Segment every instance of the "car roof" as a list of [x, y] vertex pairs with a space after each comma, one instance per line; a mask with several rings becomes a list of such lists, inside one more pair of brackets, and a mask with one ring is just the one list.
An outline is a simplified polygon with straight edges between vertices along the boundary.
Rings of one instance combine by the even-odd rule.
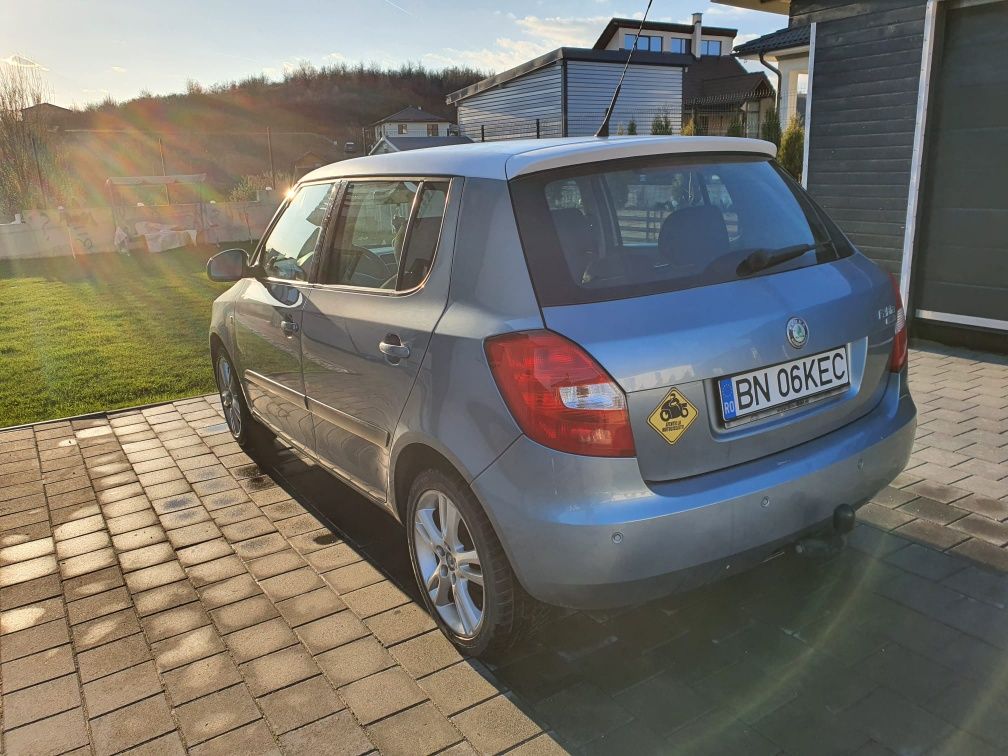
[[500, 179], [505, 180], [533, 172], [612, 159], [678, 154], [729, 153], [745, 153], [775, 157], [777, 148], [772, 143], [755, 139], [730, 137], [682, 136], [621, 136], [608, 138], [588, 137], [506, 140], [436, 147], [343, 160], [317, 169], [303, 177], [303, 181], [359, 176], [412, 176], [443, 175]]

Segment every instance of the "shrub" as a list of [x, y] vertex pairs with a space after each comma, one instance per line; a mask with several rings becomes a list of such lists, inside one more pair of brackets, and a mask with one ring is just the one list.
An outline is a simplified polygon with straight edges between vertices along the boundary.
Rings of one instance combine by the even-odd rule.
[[652, 135], [671, 135], [675, 133], [671, 119], [668, 111], [664, 109], [653, 118], [651, 126], [651, 131]]
[[732, 119], [727, 127], [726, 136], [733, 137], [744, 137], [744, 131], [743, 122], [740, 114], [736, 114]]
[[797, 116], [792, 116], [781, 138], [777, 159], [781, 166], [797, 180], [801, 180], [803, 165], [804, 137], [804, 128]]
[[686, 136], [693, 136], [697, 135], [697, 131], [695, 122], [691, 117], [680, 131], [681, 135]]
[[627, 135], [637, 135], [638, 131], [637, 125], [635, 119], [631, 118], [627, 126]]
[[779, 115], [778, 111], [775, 106], [768, 111], [761, 125], [760, 132], [760, 138], [773, 143], [779, 146], [781, 139], [781, 133]]
[[257, 199], [257, 192], [271, 187], [284, 195], [294, 183], [292, 178], [288, 173], [277, 171], [276, 176], [276, 185], [272, 184], [272, 180], [269, 172], [253, 175], [247, 175], [241, 178], [228, 194], [228, 201], [232, 202], [253, 201]]

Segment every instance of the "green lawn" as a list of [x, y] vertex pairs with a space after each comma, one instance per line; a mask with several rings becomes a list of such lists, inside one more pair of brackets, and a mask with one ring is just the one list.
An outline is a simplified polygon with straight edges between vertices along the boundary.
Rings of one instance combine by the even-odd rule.
[[0, 262], [0, 427], [186, 397], [214, 390], [208, 350], [208, 327], [211, 301], [227, 287], [209, 282], [204, 272], [206, 259], [216, 251], [212, 246], [154, 254], [136, 253], [130, 258], [114, 254]]

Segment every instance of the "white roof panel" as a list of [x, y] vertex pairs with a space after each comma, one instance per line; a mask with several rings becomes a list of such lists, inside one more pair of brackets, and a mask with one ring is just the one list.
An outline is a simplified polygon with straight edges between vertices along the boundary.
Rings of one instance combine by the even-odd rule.
[[585, 137], [542, 139], [508, 140], [438, 147], [350, 159], [319, 168], [305, 176], [304, 180], [361, 176], [396, 175], [404, 176], [445, 175], [505, 179], [539, 171], [606, 160], [647, 156], [720, 152], [751, 153], [774, 157], [777, 149], [773, 144], [762, 140], [727, 137], [636, 136], [632, 137], [621, 136], [607, 138]]

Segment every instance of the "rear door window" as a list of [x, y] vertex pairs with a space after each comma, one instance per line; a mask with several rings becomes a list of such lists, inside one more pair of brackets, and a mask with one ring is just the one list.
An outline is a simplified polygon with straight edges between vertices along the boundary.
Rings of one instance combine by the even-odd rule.
[[[703, 158], [655, 158], [608, 162], [521, 177], [511, 182], [516, 218], [536, 290], [543, 306], [608, 300], [722, 283], [748, 275], [767, 275], [809, 265], [832, 261], [851, 252], [848, 242], [827, 223], [800, 188], [767, 159], [735, 156]], [[769, 255], [808, 246], [807, 252], [753, 274], [741, 263], [761, 251]]]
[[364, 180], [348, 183], [338, 214], [334, 238], [319, 283], [354, 287], [406, 291], [421, 284], [430, 269], [440, 236], [449, 181]]

